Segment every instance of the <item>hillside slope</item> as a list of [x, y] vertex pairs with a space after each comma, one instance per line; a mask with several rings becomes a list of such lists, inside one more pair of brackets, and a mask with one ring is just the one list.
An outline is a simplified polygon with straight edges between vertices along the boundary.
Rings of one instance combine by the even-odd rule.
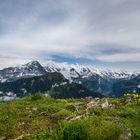
[[131, 79], [119, 81], [113, 84], [112, 90], [112, 94], [113, 94], [117, 97], [122, 97], [124, 93], [140, 93], [140, 75], [137, 76]]
[[74, 140], [102, 140], [100, 139], [109, 140], [140, 140], [140, 124], [139, 126], [140, 118], [140, 99], [129, 101], [126, 99], [97, 99], [88, 98], [84, 99], [66, 99], [68, 100], [60, 99], [54, 99], [45, 97], [40, 94], [36, 94], [36, 95], [18, 100], [13, 101], [5, 103], [0, 105], [0, 139], [5, 140], [20, 140], [24, 139], [29, 140]]

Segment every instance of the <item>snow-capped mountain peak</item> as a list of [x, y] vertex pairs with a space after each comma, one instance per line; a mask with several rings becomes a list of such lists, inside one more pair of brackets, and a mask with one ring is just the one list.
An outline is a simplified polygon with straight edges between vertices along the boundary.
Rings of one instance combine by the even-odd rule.
[[47, 72], [59, 72], [65, 76], [65, 78], [69, 79], [70, 81], [73, 78], [84, 77], [82, 78], [89, 77], [94, 75], [98, 75], [102, 77], [113, 79], [122, 79], [129, 78], [133, 75], [137, 75], [137, 73], [135, 73], [124, 71], [118, 71], [108, 70], [104, 70], [92, 67], [93, 66], [85, 66], [77, 64], [60, 63], [50, 62], [46, 64], [45, 68]]
[[39, 62], [35, 61], [31, 61], [33, 62], [30, 62], [24, 65], [22, 65], [18, 67], [12, 67], [6, 68], [2, 70], [0, 70], [0, 82], [6, 82], [10, 81], [14, 79], [14, 80], [18, 78], [32, 76], [37, 76], [41, 75], [46, 74], [46, 69], [45, 71], [44, 67], [41, 66]]
[[[39, 62], [35, 61], [34, 61], [27, 63], [27, 64], [16, 67], [11, 67], [0, 70], [0, 93], [2, 93], [14, 91], [15, 93], [16, 88], [16, 84], [18, 83], [19, 92], [19, 93], [22, 92], [23, 93], [28, 91], [28, 85], [32, 90], [32, 86], [35, 80], [39, 81], [38, 82], [37, 88], [38, 86], [42, 80], [43, 77], [47, 77], [48, 75], [46, 74], [53, 75], [53, 71], [58, 73], [54, 75], [58, 81], [64, 80], [78, 84], [79, 84], [92, 91], [101, 93], [105, 95], [109, 95], [114, 89], [112, 88], [117, 87], [118, 90], [119, 88], [117, 84], [114, 83], [121, 82], [127, 87], [127, 81], [134, 81], [133, 88], [132, 87], [128, 88], [131, 91], [139, 91], [140, 84], [139, 82], [140, 76], [138, 72], [134, 72], [120, 71], [107, 70], [103, 70], [89, 66], [85, 66], [77, 64], [60, 63], [50, 62], [46, 63], [46, 65], [44, 68]], [[120, 95], [124, 94], [121, 92], [117, 92], [117, 89], [115, 95], [119, 96]], [[58, 80], [56, 75], [60, 75], [60, 79]], [[22, 82], [22, 87], [20, 87], [20, 85], [21, 80]], [[36, 80], [38, 79], [42, 79], [40, 81]], [[28, 83], [29, 79], [30, 80], [32, 81]], [[42, 84], [44, 85], [45, 84], [46, 86], [46, 82]], [[42, 86], [39, 87], [42, 88]], [[130, 91], [126, 90], [124, 91], [126, 91]], [[37, 77], [34, 76], [39, 76]], [[11, 86], [14, 85], [13, 87]]]
[[51, 61], [47, 62], [45, 67], [44, 67], [37, 61], [32, 61], [28, 63], [27, 64], [16, 67], [11, 67], [0, 70], [0, 82], [6, 82], [10, 81], [14, 79], [25, 77], [38, 76], [43, 75], [49, 72], [58, 72], [62, 74], [65, 78], [70, 80], [71, 82], [73, 79], [80, 78], [87, 78], [95, 76], [97, 76], [97, 75], [103, 78], [110, 79], [129, 79], [133, 76], [134, 77], [139, 74], [137, 73], [122, 71], [103, 70], [89, 66], [85, 66], [78, 64], [59, 63], [53, 62]]

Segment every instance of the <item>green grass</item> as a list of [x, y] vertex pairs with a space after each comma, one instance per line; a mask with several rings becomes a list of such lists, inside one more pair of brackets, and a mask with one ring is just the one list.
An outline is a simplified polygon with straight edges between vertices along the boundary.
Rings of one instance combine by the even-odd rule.
[[[61, 99], [58, 100], [50, 98], [45, 97], [40, 94], [36, 94], [36, 95], [5, 103], [0, 105], [0, 138], [5, 136], [5, 139], [13, 139], [23, 135], [25, 140], [46, 140], [44, 139], [53, 140], [121, 140], [125, 139], [125, 131], [130, 128], [131, 134], [131, 140], [140, 140], [140, 100], [134, 101], [126, 106], [123, 105], [123, 99], [108, 99], [109, 102], [116, 102], [121, 104], [116, 108], [108, 108], [102, 109], [101, 107], [97, 107], [90, 111], [86, 110], [86, 102], [82, 99], [69, 99], [65, 100]], [[77, 120], [70, 121], [65, 119], [71, 116], [73, 117], [82, 115], [88, 113], [88, 115], [84, 118]], [[81, 102], [82, 103], [76, 106], [84, 106], [78, 111], [76, 111], [73, 104], [77, 102]]]
[[108, 121], [106, 121], [99, 117], [93, 117], [86, 119], [77, 121], [73, 121], [69, 123], [65, 123], [65, 122], [60, 123], [56, 130], [52, 132], [52, 133], [48, 138], [52, 140], [117, 140], [119, 136], [122, 132], [122, 129]]

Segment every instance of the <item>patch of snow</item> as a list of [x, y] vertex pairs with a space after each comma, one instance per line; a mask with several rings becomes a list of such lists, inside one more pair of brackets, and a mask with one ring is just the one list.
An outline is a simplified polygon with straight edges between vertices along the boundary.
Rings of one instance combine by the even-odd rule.
[[7, 79], [1, 79], [0, 82], [3, 83], [7, 81]]
[[82, 81], [79, 81], [78, 84], [82, 84]]
[[47, 93], [43, 94], [46, 96], [44, 97], [49, 97], [51, 96]]
[[53, 85], [52, 84], [52, 88], [60, 86], [56, 83]]
[[7, 96], [11, 96], [15, 95], [11, 92], [7, 92], [7, 94], [6, 92]]
[[133, 93], [136, 93], [137, 92], [135, 88], [133, 91]]
[[66, 85], [67, 83], [68, 82], [64, 82], [59, 85]]
[[22, 88], [21, 91], [23, 91], [24, 94], [28, 92], [27, 91], [25, 88]]
[[3, 96], [3, 101], [5, 102], [15, 99], [15, 97]]

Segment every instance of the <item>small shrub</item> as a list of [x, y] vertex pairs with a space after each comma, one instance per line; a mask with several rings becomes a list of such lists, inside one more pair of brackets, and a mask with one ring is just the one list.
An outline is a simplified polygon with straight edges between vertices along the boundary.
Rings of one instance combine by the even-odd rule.
[[103, 111], [102, 108], [98, 107], [96, 107], [93, 111], [94, 114], [98, 116], [102, 115]]
[[67, 104], [68, 103], [67, 100], [63, 99], [57, 99], [57, 101], [56, 99], [57, 103]]
[[56, 113], [51, 116], [54, 120], [59, 121], [57, 120], [62, 120], [71, 115], [71, 112], [67, 110], [64, 109]]
[[68, 105], [67, 104], [66, 109], [73, 112], [76, 111], [76, 107], [73, 105]]
[[122, 132], [122, 131], [119, 127], [112, 124], [113, 123], [103, 121], [101, 118], [99, 118], [95, 117], [95, 118], [81, 120], [77, 120], [69, 122], [63, 122], [59, 124], [58, 128], [54, 131], [53, 131], [49, 137], [50, 140], [118, 140], [119, 136]]
[[140, 128], [135, 128], [133, 129], [132, 130], [132, 140], [140, 140]]
[[119, 115], [121, 116], [119, 117], [128, 118], [132, 118], [136, 116], [137, 112], [134, 110], [136, 109], [128, 108], [127, 109], [120, 111]]
[[39, 132], [39, 133], [34, 135], [33, 137], [32, 135], [32, 139], [37, 140], [46, 140], [47, 138], [48, 133], [47, 135], [47, 133], [43, 131], [44, 132]]
[[31, 97], [31, 100], [36, 101], [36, 100], [40, 100], [44, 99], [44, 95], [40, 93], [37, 93]]
[[90, 134], [89, 136], [90, 131], [87, 123], [83, 121], [72, 121], [74, 122], [66, 123], [67, 122], [60, 123], [56, 131], [53, 131], [50, 137], [48, 137], [52, 140], [90, 140]]
[[55, 104], [48, 105], [46, 109], [48, 112], [49, 113], [51, 113], [52, 114], [57, 112], [63, 109], [64, 109], [64, 105], [63, 104], [53, 103]]

